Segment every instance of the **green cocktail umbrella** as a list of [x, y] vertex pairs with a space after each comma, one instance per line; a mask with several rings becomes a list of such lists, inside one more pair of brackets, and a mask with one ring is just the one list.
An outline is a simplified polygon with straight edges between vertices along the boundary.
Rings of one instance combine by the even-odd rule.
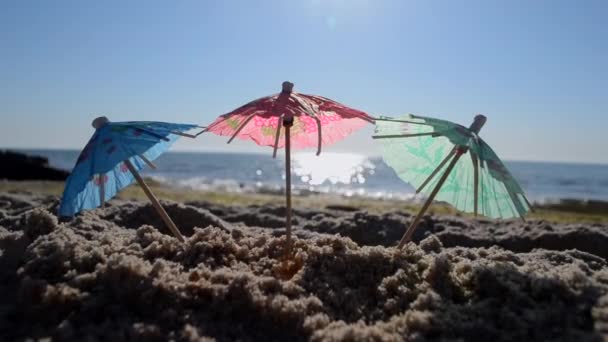
[[410, 115], [402, 120], [383, 117], [376, 119], [375, 139], [379, 139], [382, 144], [384, 161], [395, 170], [398, 176], [415, 187], [417, 193], [421, 192], [427, 194], [428, 198], [418, 214], [405, 233], [399, 244], [399, 249], [410, 239], [416, 227], [433, 200], [437, 199], [451, 204], [459, 210], [494, 218], [505, 218], [522, 217], [532, 209], [521, 187], [488, 144], [477, 135], [486, 121], [486, 117], [478, 114], [469, 128], [448, 121], [420, 116]]

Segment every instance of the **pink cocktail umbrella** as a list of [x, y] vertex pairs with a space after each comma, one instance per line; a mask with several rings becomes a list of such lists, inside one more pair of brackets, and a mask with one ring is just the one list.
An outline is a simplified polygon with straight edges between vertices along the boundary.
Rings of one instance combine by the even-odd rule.
[[286, 196], [286, 230], [287, 234], [286, 247], [286, 252], [289, 256], [291, 245], [291, 199], [290, 152], [292, 147], [297, 149], [313, 147], [317, 147], [317, 155], [320, 154], [322, 146], [331, 144], [344, 138], [367, 123], [374, 123], [373, 118], [361, 111], [346, 106], [324, 97], [297, 93], [293, 92], [293, 83], [283, 81], [281, 93], [255, 100], [244, 105], [229, 113], [222, 115], [204, 130], [223, 136], [230, 136], [229, 143], [236, 137], [246, 140], [252, 140], [259, 145], [273, 147], [273, 157], [276, 157], [277, 148], [285, 148]]

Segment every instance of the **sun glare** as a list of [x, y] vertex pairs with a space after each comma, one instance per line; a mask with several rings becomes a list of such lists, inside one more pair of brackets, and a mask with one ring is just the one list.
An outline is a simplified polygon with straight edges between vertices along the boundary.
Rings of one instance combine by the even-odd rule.
[[321, 185], [327, 182], [334, 184], [340, 183], [349, 184], [355, 183], [362, 184], [366, 181], [365, 175], [366, 171], [373, 170], [375, 167], [365, 155], [349, 153], [335, 153], [327, 152], [318, 156], [313, 153], [298, 153], [293, 156], [293, 171], [301, 181], [310, 185]]

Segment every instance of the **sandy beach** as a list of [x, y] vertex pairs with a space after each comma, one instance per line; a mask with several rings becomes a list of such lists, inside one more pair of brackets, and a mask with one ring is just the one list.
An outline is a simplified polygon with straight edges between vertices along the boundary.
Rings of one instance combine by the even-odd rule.
[[372, 1], [368, 0], [230, 1], [56, 1], [0, 1], [2, 56], [0, 67], [0, 322], [0, 342], [193, 341], [382, 342], [467, 341], [608, 341], [608, 103], [606, 93], [608, 74], [608, 1]]
[[171, 236], [148, 202], [123, 198], [110, 201], [106, 208], [88, 211], [68, 222], [60, 222], [55, 214], [59, 200], [56, 195], [12, 190], [8, 193], [6, 183], [0, 196], [0, 282], [4, 296], [0, 301], [1, 341], [49, 338], [56, 340], [236, 340], [251, 341], [286, 340], [341, 341], [348, 340], [411, 341], [436, 340], [600, 340], [608, 338], [608, 267], [607, 262], [608, 223], [555, 223], [542, 219], [497, 222], [447, 214], [427, 215], [412, 242], [401, 252], [394, 248], [412, 214], [377, 205], [371, 210], [341, 203], [295, 208], [295, 258], [287, 271], [281, 259], [283, 236], [283, 206], [271, 203], [254, 204], [259, 198], [242, 198], [233, 205], [220, 200], [200, 200], [163, 201], [164, 206], [188, 240], [183, 245]]

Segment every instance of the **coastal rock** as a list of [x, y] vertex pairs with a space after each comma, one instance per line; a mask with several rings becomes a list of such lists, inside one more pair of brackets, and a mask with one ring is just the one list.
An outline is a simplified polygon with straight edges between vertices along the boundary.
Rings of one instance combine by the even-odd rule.
[[63, 170], [56, 169], [49, 166], [48, 159], [43, 157], [25, 155], [25, 154], [8, 151], [0, 151], [0, 163], [3, 167], [0, 170], [0, 179], [15, 180], [55, 180], [60, 181], [65, 180], [70, 173]]

